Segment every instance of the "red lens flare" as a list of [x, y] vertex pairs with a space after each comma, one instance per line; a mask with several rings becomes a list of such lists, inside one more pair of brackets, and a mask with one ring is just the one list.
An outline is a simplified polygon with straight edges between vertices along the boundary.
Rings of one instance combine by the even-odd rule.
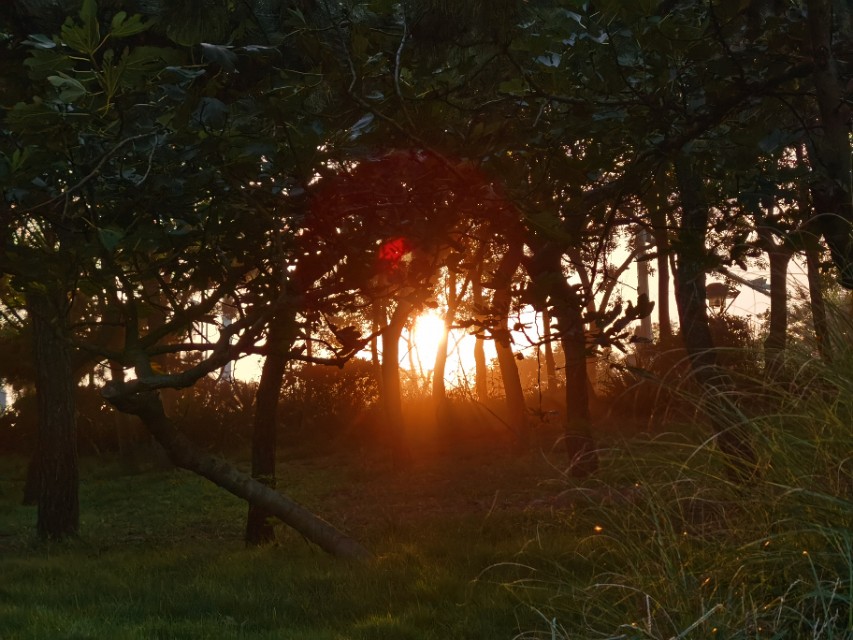
[[387, 240], [380, 245], [378, 256], [381, 266], [388, 271], [393, 271], [399, 268], [400, 262], [405, 255], [411, 251], [411, 247], [404, 237], [396, 237]]

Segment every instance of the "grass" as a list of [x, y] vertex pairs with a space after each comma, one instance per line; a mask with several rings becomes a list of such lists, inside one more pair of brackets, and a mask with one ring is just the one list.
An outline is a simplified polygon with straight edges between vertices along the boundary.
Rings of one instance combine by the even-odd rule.
[[430, 457], [403, 475], [344, 456], [293, 460], [281, 466], [281, 488], [359, 538], [376, 553], [376, 559], [362, 566], [332, 559], [287, 529], [280, 529], [276, 546], [246, 550], [241, 541], [245, 504], [190, 473], [160, 470], [126, 476], [115, 462], [85, 459], [81, 477], [81, 539], [61, 544], [43, 544], [33, 538], [34, 508], [18, 506], [25, 471], [24, 460], [4, 459], [0, 469], [0, 638], [235, 638], [382, 639], [509, 638], [534, 624], [536, 614], [500, 582], [480, 575], [484, 568], [517, 554], [537, 524], [526, 508], [552, 470], [534, 457], [524, 459], [460, 453], [451, 459]]
[[[129, 638], [464, 639], [565, 640], [569, 639], [674, 640], [710, 638], [740, 640], [852, 640], [853, 631], [853, 357], [836, 358], [832, 365], [794, 356], [784, 382], [741, 380], [750, 393], [732, 399], [742, 410], [722, 416], [748, 433], [758, 453], [759, 474], [747, 483], [732, 480], [731, 466], [697, 425], [671, 425], [668, 432], [610, 444], [597, 477], [581, 482], [561, 475], [562, 449], [513, 458], [493, 438], [459, 443], [443, 452], [421, 450], [410, 472], [394, 474], [368, 451], [293, 458], [280, 465], [280, 488], [364, 542], [377, 556], [365, 565], [333, 560], [283, 527], [274, 546], [245, 550], [241, 542], [245, 505], [190, 473], [166, 470], [127, 475], [115, 462], [90, 459], [83, 466], [81, 538], [65, 544], [42, 544], [33, 539], [34, 509], [17, 505], [24, 479], [24, 460], [0, 459], [0, 639]], [[671, 393], [704, 408], [714, 404], [689, 396], [686, 386]]]
[[[740, 380], [737, 388], [750, 390], [732, 398], [726, 413], [718, 416], [747, 433], [758, 455], [759, 474], [749, 482], [735, 481], [732, 465], [709, 441], [689, 437], [691, 426], [610, 449], [599, 477], [578, 488], [566, 479], [569, 508], [563, 509], [565, 527], [596, 532], [576, 540], [575, 559], [591, 567], [591, 577], [579, 579], [577, 572], [543, 554], [539, 566], [528, 566], [526, 575], [514, 583], [516, 594], [541, 614], [539, 623], [520, 637], [542, 639], [594, 638], [676, 640], [690, 638], [851, 640], [853, 633], [853, 357], [839, 357], [831, 365], [793, 353], [784, 381]], [[707, 399], [687, 398], [695, 406], [709, 407]]]

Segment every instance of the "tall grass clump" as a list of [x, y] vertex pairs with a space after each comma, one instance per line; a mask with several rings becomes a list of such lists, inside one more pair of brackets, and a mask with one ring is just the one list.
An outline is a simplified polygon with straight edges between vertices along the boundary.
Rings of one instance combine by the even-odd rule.
[[[680, 402], [691, 401], [696, 417], [695, 424], [671, 425], [668, 433], [622, 444], [608, 451], [600, 478], [567, 488], [557, 506], [557, 525], [544, 529], [519, 557], [510, 588], [541, 615], [542, 625], [518, 638], [680, 639], [684, 638], [853, 640], [853, 373], [853, 345], [849, 339], [836, 346], [831, 362], [817, 357], [802, 345], [789, 348], [784, 366], [773, 373], [739, 377], [723, 391], [699, 393], [685, 383], [667, 390]], [[755, 473], [746, 478], [742, 461], [725, 457], [715, 445], [716, 438], [697, 426], [711, 419], [747, 439], [755, 451]], [[559, 562], [542, 552], [550, 534], [566, 541], [566, 530], [576, 533]], [[588, 569], [578, 572], [579, 561]]]

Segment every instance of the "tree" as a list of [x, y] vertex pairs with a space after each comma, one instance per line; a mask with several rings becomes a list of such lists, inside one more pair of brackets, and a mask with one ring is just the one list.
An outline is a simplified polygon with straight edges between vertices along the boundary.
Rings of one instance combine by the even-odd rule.
[[812, 195], [817, 212], [816, 220], [830, 249], [833, 260], [839, 272], [839, 280], [846, 289], [853, 289], [853, 186], [853, 155], [851, 151], [849, 98], [850, 86], [842, 80], [838, 55], [849, 55], [853, 36], [848, 7], [840, 6], [834, 9], [832, 0], [808, 0], [805, 4], [813, 66], [812, 77], [821, 129], [810, 135], [812, 163], [814, 175], [811, 185]]
[[[282, 105], [265, 102], [263, 89], [222, 78], [243, 56], [264, 57], [266, 50], [209, 46], [201, 50], [213, 61], [207, 69], [188, 64], [190, 51], [182, 47], [140, 45], [133, 40], [151, 26], [139, 17], [117, 12], [105, 22], [94, 2], [85, 0], [77, 18], [67, 20], [59, 37], [33, 36], [28, 64], [33, 101], [19, 103], [5, 114], [4, 192], [13, 205], [4, 214], [10, 233], [3, 237], [3, 269], [14, 274], [16, 287], [25, 292], [47, 292], [56, 303], [31, 305], [33, 315], [52, 312], [51, 326], [68, 327], [62, 315], [76, 288], [112, 312], [90, 315], [48, 346], [58, 354], [72, 345], [95, 358], [135, 369], [135, 380], [111, 382], [103, 395], [117, 407], [139, 416], [176, 463], [269, 510], [332, 553], [354, 557], [367, 556], [365, 549], [310, 513], [224, 462], [198, 454], [164, 413], [158, 390], [183, 388], [253, 349], [271, 320], [289, 312], [294, 298], [279, 279], [295, 229], [291, 218], [296, 206], [281, 193], [291, 184], [287, 156], [265, 141]], [[226, 326], [216, 321], [215, 310], [226, 300], [238, 309], [237, 318]], [[120, 326], [118, 345], [97, 340], [97, 326]], [[201, 326], [215, 324], [220, 337], [213, 343], [194, 339]], [[61, 455], [70, 456], [74, 449], [65, 447]]]
[[487, 221], [501, 221], [507, 218], [505, 202], [493, 195], [490, 184], [470, 165], [422, 150], [403, 151], [391, 150], [341, 161], [341, 173], [320, 180], [312, 192], [312, 205], [301, 240], [307, 251], [318, 256], [318, 266], [307, 280], [311, 287], [341, 293], [340, 304], [325, 307], [325, 313], [333, 314], [346, 309], [367, 308], [379, 322], [382, 342], [381, 391], [391, 449], [397, 464], [404, 464], [408, 456], [402, 413], [398, 344], [403, 331], [413, 316], [427, 307], [436, 305], [436, 289], [442, 265], [460, 263], [472, 250], [473, 229]]

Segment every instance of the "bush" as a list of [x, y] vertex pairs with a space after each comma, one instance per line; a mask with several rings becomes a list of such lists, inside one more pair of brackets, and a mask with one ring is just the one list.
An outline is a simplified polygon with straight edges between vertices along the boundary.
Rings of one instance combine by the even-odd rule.
[[[691, 394], [695, 389], [690, 362], [680, 334], [676, 334], [669, 338], [650, 344], [637, 346], [634, 353], [627, 358], [610, 362], [600, 394], [600, 404], [612, 415], [632, 419], [644, 424], [659, 424], [686, 419], [695, 412], [691, 401], [684, 402], [684, 393]], [[762, 359], [756, 334], [748, 318], [726, 314], [710, 314], [709, 327], [719, 363], [740, 384], [752, 387], [752, 380], [760, 380]]]
[[219, 451], [230, 451], [245, 447], [251, 442], [254, 410], [253, 406], [257, 383], [209, 377], [200, 380], [192, 387], [180, 392], [169, 391], [161, 392], [168, 414], [173, 417], [182, 431], [197, 444], [207, 449]]
[[367, 429], [378, 399], [379, 387], [373, 372], [371, 362], [360, 359], [353, 359], [342, 368], [319, 365], [294, 366], [286, 372], [280, 406], [280, 416], [283, 435], [288, 441], [330, 442], [343, 434], [362, 428]]

